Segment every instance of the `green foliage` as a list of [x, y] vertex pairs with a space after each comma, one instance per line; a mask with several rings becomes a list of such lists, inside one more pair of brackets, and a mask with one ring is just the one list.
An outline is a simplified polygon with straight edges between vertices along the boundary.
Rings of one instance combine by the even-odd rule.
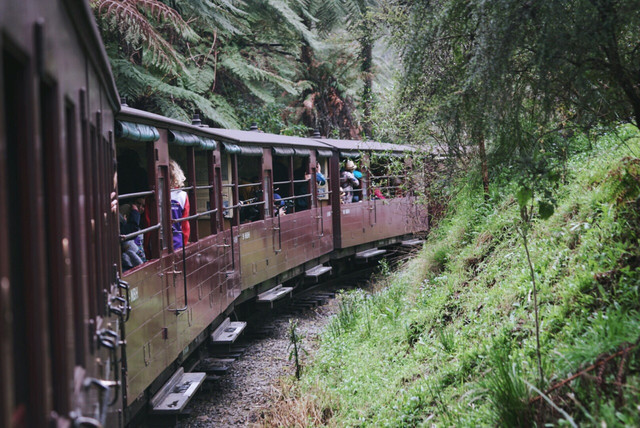
[[640, 45], [633, 35], [640, 24], [640, 13], [635, 2], [631, 0], [544, 2], [453, 0], [426, 2], [405, 2], [392, 0], [387, 2], [384, 13], [405, 65], [393, 102], [384, 112], [385, 135], [427, 146], [458, 160], [447, 165], [451, 171], [480, 167], [493, 181], [502, 167], [531, 171], [530, 177], [520, 184], [531, 190], [539, 208], [538, 214], [548, 217], [554, 204], [552, 198], [532, 187], [532, 176], [540, 173], [538, 166], [545, 166], [545, 170], [564, 177], [570, 150], [566, 143], [576, 130], [588, 130], [603, 124], [614, 127], [621, 122], [640, 123], [640, 89], [637, 76], [640, 69]]
[[519, 363], [512, 360], [509, 349], [499, 343], [489, 351], [492, 369], [484, 383], [490, 403], [495, 411], [499, 427], [528, 427], [534, 425], [533, 414], [528, 402], [530, 397], [529, 390], [523, 379], [523, 374]]
[[302, 374], [303, 366], [301, 358], [303, 353], [307, 355], [307, 351], [303, 348], [301, 344], [305, 337], [297, 332], [297, 321], [289, 320], [289, 328], [288, 332], [289, 340], [289, 347], [291, 350], [289, 354], [289, 360], [294, 360], [295, 368], [295, 377], [299, 380]]
[[[239, 127], [239, 117], [246, 115], [244, 109], [249, 105], [257, 115], [264, 107], [282, 106], [287, 116], [277, 131], [292, 135], [304, 135], [307, 129], [321, 126], [325, 135], [333, 131], [355, 137], [358, 131], [355, 94], [358, 89], [358, 71], [359, 61], [354, 40], [360, 40], [354, 23], [373, 2], [346, 3], [336, 0], [264, 0], [170, 0], [91, 0], [113, 67], [117, 85], [130, 106], [188, 121], [196, 111], [207, 124], [224, 127]], [[374, 71], [370, 68], [367, 75], [371, 79]]]
[[[545, 411], [527, 404], [539, 388], [530, 268], [517, 231], [521, 209], [515, 197], [519, 185], [516, 174], [509, 183], [506, 172], [488, 203], [477, 191], [478, 187], [462, 179], [450, 205], [448, 215], [432, 233], [420, 256], [383, 280], [378, 291], [368, 296], [362, 291], [348, 294], [347, 302], [332, 321], [318, 353], [300, 381], [301, 391], [321, 389], [326, 397], [340, 404], [329, 423], [335, 426], [484, 426], [489, 425], [524, 426], [536, 424], [637, 425], [637, 392], [640, 387], [640, 351], [629, 352], [624, 368], [624, 388], [615, 387], [620, 359], [602, 374], [603, 385], [584, 375], [545, 397]], [[594, 151], [574, 152], [565, 161], [564, 180], [557, 181], [555, 213], [544, 222], [534, 217], [529, 230], [529, 247], [537, 284], [541, 324], [540, 341], [545, 377], [553, 383], [567, 378], [599, 359], [637, 340], [640, 323], [640, 243], [640, 213], [633, 188], [635, 179], [619, 187], [619, 178], [625, 168], [633, 170], [639, 146], [637, 130], [621, 129], [617, 135], [606, 133], [589, 142], [579, 135], [570, 147], [591, 147]], [[433, 270], [435, 254], [442, 267]]]

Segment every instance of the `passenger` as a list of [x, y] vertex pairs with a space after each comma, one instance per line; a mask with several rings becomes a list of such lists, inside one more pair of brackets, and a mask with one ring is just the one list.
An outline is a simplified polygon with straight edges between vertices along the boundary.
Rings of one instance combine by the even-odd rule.
[[[256, 202], [258, 199], [258, 195], [259, 187], [257, 185], [253, 186], [239, 187], [240, 204], [250, 204]], [[251, 206], [245, 206], [240, 208], [240, 222], [251, 222], [259, 219], [260, 215], [260, 212], [256, 205]], [[259, 178], [255, 176], [249, 181], [244, 178], [240, 178], [240, 184], [244, 185], [258, 182]]]
[[353, 172], [354, 177], [358, 180], [359, 180], [359, 184], [354, 186], [353, 194], [353, 198], [352, 202], [360, 202], [362, 199], [362, 193], [363, 195], [362, 186], [362, 179], [363, 175], [359, 170], [355, 169]]
[[319, 162], [316, 162], [316, 181], [318, 185], [322, 185], [322, 186], [326, 185], [326, 179], [324, 175], [322, 174], [321, 170], [321, 166]]
[[354, 186], [359, 186], [360, 183], [353, 173], [355, 169], [355, 165], [352, 160], [347, 160], [344, 168], [341, 172], [340, 179], [340, 186], [342, 191], [341, 195], [342, 199], [342, 203], [351, 203], [353, 200], [353, 192]]
[[380, 189], [381, 188], [375, 188], [373, 192], [374, 196], [374, 199], [386, 199], [386, 198], [382, 193]]
[[320, 199], [324, 198], [326, 194], [326, 189], [320, 186], [325, 186], [326, 184], [326, 179], [324, 175], [322, 174], [321, 170], [321, 166], [319, 162], [316, 162], [316, 177], [317, 193], [317, 197]]
[[[171, 159], [169, 164], [170, 168], [171, 204], [171, 216], [172, 220], [177, 220], [189, 216], [190, 209], [188, 196], [186, 192], [179, 189], [185, 186], [186, 178], [182, 170], [177, 162]], [[176, 250], [181, 248], [188, 243], [190, 234], [190, 224], [187, 220], [180, 222], [172, 222], [173, 245], [173, 249]]]
[[[274, 216], [282, 216], [286, 214], [286, 206], [285, 201], [283, 201], [281, 196], [277, 193], [274, 193]], [[274, 189], [277, 190], [279, 189]]]
[[[120, 206], [120, 229], [121, 237], [139, 231], [140, 229], [140, 221], [141, 215], [144, 211], [144, 199], [140, 198], [131, 203]], [[143, 238], [141, 234], [134, 238], [121, 242], [122, 258], [122, 265], [123, 271], [127, 270], [144, 263], [146, 259], [143, 247]]]
[[[294, 195], [299, 196], [309, 194], [309, 186], [310, 174], [308, 174], [306, 169], [304, 165], [294, 171], [294, 180], [308, 180], [304, 182], [295, 183], [294, 188]], [[295, 200], [295, 205], [296, 211], [302, 211], [308, 209], [310, 205], [309, 201], [309, 197], [297, 197]]]

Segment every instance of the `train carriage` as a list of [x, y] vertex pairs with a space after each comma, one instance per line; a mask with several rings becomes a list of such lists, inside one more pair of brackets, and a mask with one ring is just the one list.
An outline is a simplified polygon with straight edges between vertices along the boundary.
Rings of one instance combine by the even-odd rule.
[[333, 159], [332, 180], [338, 182], [347, 162], [353, 162], [359, 183], [353, 191], [353, 198], [348, 202], [340, 196], [341, 188], [336, 185], [332, 194], [334, 207], [333, 224], [335, 249], [351, 249], [354, 253], [399, 241], [403, 238], [428, 229], [426, 208], [417, 204], [411, 188], [411, 156], [418, 154], [412, 146], [390, 144], [371, 141], [345, 140], [323, 138], [317, 140], [331, 147], [337, 153]]
[[[123, 277], [131, 291], [131, 311], [127, 325], [127, 376], [125, 394], [127, 419], [138, 410], [185, 359], [237, 305], [329, 259], [333, 244], [330, 201], [317, 194], [316, 170], [332, 153], [329, 147], [314, 140], [247, 131], [217, 129], [199, 125], [197, 120], [189, 124], [123, 106], [116, 120], [116, 148], [118, 156], [119, 199], [121, 210], [132, 205], [144, 206], [145, 219], [136, 232], [120, 235], [123, 243], [138, 238], [144, 241], [144, 261], [133, 266], [122, 256]], [[180, 190], [187, 192], [190, 209], [188, 216], [179, 222], [189, 222], [190, 236], [186, 244], [175, 249], [171, 236], [172, 220], [170, 210], [170, 163], [172, 159], [185, 171], [186, 181]]]
[[123, 358], [120, 333], [125, 307], [118, 278], [117, 219], [111, 209], [111, 194], [114, 190], [113, 112], [119, 108], [119, 101], [106, 56], [88, 4], [80, 1], [21, 0], [0, 2], [0, 235], [0, 305], [2, 309], [0, 363], [0, 426], [63, 426], [69, 423], [117, 426], [121, 404], [119, 393]]
[[[116, 120], [116, 149], [118, 153], [119, 198], [121, 210], [138, 202], [144, 207], [144, 220], [139, 230], [120, 237], [123, 243], [140, 237], [144, 242], [144, 261], [134, 266], [125, 266], [123, 255], [123, 276], [131, 290], [131, 315], [127, 324], [128, 370], [126, 402], [128, 419], [150, 398], [145, 393], [155, 392], [204, 337], [208, 327], [228, 309], [240, 294], [240, 275], [236, 272], [240, 262], [235, 231], [225, 227], [222, 213], [220, 147], [205, 128], [123, 106]], [[191, 232], [188, 240], [179, 248], [174, 245], [172, 229], [177, 222], [171, 215], [170, 159], [176, 161], [185, 172], [186, 182], [181, 190], [187, 193], [191, 211], [178, 222], [189, 222]]]
[[[318, 264], [329, 258], [325, 256], [333, 249], [330, 201], [318, 195], [317, 165], [326, 164], [328, 146], [311, 139], [271, 134], [254, 131], [247, 131], [212, 129], [212, 133], [222, 144], [222, 163], [228, 167], [223, 178], [223, 187], [231, 189], [236, 182], [238, 191], [233, 193], [232, 198], [224, 197], [229, 202], [225, 218], [226, 224], [236, 226], [241, 256], [240, 271], [242, 280], [243, 300], [254, 296], [261, 291], [287, 279], [297, 273], [293, 269]], [[245, 214], [252, 207], [259, 207], [258, 212]]]

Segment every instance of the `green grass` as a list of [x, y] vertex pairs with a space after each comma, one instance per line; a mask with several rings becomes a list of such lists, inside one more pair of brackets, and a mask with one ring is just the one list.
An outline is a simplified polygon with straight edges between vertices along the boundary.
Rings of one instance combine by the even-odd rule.
[[530, 248], [538, 285], [544, 384], [538, 385], [531, 279], [523, 246], [515, 228], [520, 215], [512, 186], [507, 182], [492, 189], [492, 200], [485, 204], [478, 188], [469, 184], [461, 187], [447, 214], [418, 256], [385, 279], [378, 292], [368, 295], [360, 291], [342, 295], [341, 311], [331, 322], [314, 361], [291, 394], [314, 398], [318, 407], [330, 409], [329, 426], [532, 426], [547, 423], [566, 425], [571, 418], [580, 425], [640, 426], [640, 355], [635, 351], [626, 356], [623, 387], [612, 386], [618, 375], [619, 361], [601, 374], [605, 384], [594, 381], [597, 373], [574, 381], [570, 388], [550, 397], [569, 417], [548, 407], [542, 412], [527, 403], [536, 394], [528, 385], [544, 389], [595, 362], [599, 356], [615, 351], [640, 337], [640, 203], [640, 163], [635, 157], [640, 148], [634, 129], [624, 127], [620, 132], [628, 138], [624, 145], [612, 135], [601, 136], [593, 145], [593, 151], [575, 154], [568, 164], [568, 183], [558, 188], [556, 213], [547, 221], [535, 221], [530, 234]]

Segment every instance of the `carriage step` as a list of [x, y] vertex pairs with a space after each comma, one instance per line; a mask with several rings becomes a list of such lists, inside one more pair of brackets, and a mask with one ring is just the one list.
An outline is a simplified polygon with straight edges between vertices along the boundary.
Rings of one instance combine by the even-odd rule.
[[229, 365], [236, 360], [232, 358], [205, 358], [201, 360], [197, 366], [197, 370], [209, 374], [213, 373], [217, 375], [224, 374], [229, 369]]
[[185, 373], [181, 366], [178, 370], [151, 400], [152, 409], [152, 413], [159, 414], [177, 414], [181, 413], [195, 393], [205, 381], [207, 374], [199, 372]]
[[418, 239], [410, 239], [412, 240], [407, 240], [401, 241], [401, 245], [407, 247], [411, 247], [421, 245], [424, 243], [424, 240]]
[[212, 341], [215, 344], [230, 344], [234, 342], [244, 330], [247, 324], [246, 322], [239, 321], [233, 322], [227, 317], [211, 335]]
[[320, 298], [331, 299], [335, 298], [335, 293], [333, 292], [324, 292], [320, 293], [314, 293], [314, 297], [316, 297], [316, 296]]
[[288, 294], [291, 295], [294, 287], [285, 287], [281, 284], [267, 291], [258, 295], [257, 302], [271, 303], [270, 304], [273, 308], [273, 302], [283, 297]]
[[373, 258], [386, 253], [388, 251], [387, 250], [375, 248], [371, 248], [373, 249], [366, 250], [355, 254], [355, 257], [357, 261], [368, 261], [368, 259]]
[[312, 277], [317, 279], [320, 276], [332, 270], [332, 266], [330, 266], [319, 265], [306, 271], [305, 274], [306, 277]]

